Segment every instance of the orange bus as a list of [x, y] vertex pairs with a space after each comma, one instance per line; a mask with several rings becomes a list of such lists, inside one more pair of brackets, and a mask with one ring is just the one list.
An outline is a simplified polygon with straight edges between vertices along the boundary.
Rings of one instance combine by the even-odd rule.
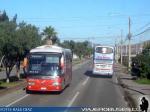
[[72, 77], [72, 53], [70, 49], [65, 49], [61, 47], [50, 45], [43, 45], [45, 46], [40, 46], [36, 48], [31, 50], [29, 56], [28, 55], [27, 81], [26, 92], [29, 93], [32, 91], [62, 91], [65, 87], [71, 83]]

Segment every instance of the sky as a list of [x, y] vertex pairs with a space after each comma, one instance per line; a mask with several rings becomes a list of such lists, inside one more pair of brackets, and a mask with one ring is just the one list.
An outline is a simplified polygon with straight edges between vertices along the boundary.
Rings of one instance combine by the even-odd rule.
[[[41, 33], [46, 26], [50, 26], [54, 27], [61, 41], [73, 39], [71, 40], [79, 41], [88, 40], [94, 43], [112, 45], [116, 42], [118, 43], [120, 40], [122, 30], [123, 39], [125, 39], [128, 32], [128, 18], [131, 17], [131, 31], [133, 35], [135, 35], [147, 29], [150, 25], [150, 0], [0, 0], [0, 9], [1, 11], [5, 10], [9, 17], [12, 18], [17, 13], [17, 23], [24, 21], [30, 24], [36, 25], [40, 29]], [[150, 39], [150, 33], [146, 34], [134, 37], [132, 39], [133, 42], [139, 42], [145, 40]]]

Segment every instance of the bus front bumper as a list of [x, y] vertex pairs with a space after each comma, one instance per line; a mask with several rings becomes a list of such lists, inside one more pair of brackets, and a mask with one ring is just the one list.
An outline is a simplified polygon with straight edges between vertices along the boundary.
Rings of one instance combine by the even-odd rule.
[[27, 83], [26, 90], [33, 91], [62, 91], [63, 88], [62, 83], [62, 79], [58, 78], [50, 79], [46, 79], [38, 78], [40, 79], [36, 78], [27, 78]]
[[55, 85], [44, 86], [40, 86], [36, 85], [36, 86], [31, 85], [33, 86], [29, 85], [26, 87], [26, 90], [33, 91], [62, 91], [62, 86], [58, 85], [54, 86]]

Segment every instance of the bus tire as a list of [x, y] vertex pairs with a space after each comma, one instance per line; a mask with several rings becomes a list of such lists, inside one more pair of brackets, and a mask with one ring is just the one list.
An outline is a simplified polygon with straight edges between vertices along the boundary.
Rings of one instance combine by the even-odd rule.
[[32, 94], [32, 91], [26, 89], [26, 94]]
[[64, 79], [63, 85], [63, 89], [65, 89], [66, 85], [66, 83]]

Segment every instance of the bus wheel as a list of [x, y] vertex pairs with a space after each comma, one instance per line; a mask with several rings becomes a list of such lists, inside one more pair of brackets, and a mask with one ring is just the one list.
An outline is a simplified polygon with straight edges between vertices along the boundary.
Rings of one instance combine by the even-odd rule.
[[65, 89], [66, 86], [65, 83], [66, 85], [65, 81], [66, 80], [63, 81], [62, 90]]
[[109, 75], [109, 78], [112, 78], [113, 76], [114, 75]]
[[32, 94], [32, 91], [26, 89], [26, 94]]

